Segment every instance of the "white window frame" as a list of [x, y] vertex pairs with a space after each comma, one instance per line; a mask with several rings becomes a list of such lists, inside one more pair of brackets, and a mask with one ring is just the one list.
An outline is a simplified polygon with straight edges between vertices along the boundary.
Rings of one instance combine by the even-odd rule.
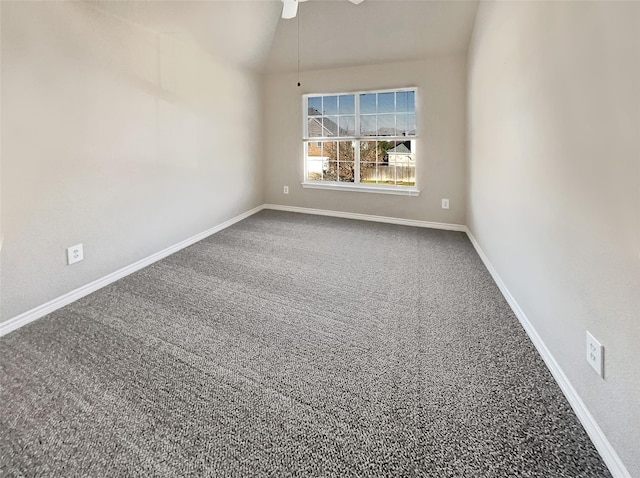
[[[405, 141], [409, 139], [417, 141], [418, 137], [419, 92], [417, 87], [404, 87], [391, 89], [363, 90], [346, 92], [306, 94], [302, 96], [302, 115], [304, 178], [302, 184], [303, 188], [364, 192], [401, 195], [417, 196], [421, 193], [418, 187], [418, 171], [420, 161], [416, 158], [415, 163], [416, 173], [415, 171], [416, 181], [414, 186], [405, 186], [378, 184], [360, 183], [360, 149], [359, 145], [361, 141]], [[359, 94], [373, 94], [395, 92], [410, 91], [414, 93], [416, 122], [416, 134], [412, 136], [364, 136], [360, 134], [360, 109]], [[354, 113], [355, 119], [355, 136], [315, 137], [310, 137], [308, 130], [308, 98], [320, 96], [340, 96], [343, 95], [354, 95], [355, 103]], [[354, 153], [355, 165], [354, 182], [326, 181], [318, 181], [308, 180], [307, 144], [327, 141], [351, 141], [356, 142]]]

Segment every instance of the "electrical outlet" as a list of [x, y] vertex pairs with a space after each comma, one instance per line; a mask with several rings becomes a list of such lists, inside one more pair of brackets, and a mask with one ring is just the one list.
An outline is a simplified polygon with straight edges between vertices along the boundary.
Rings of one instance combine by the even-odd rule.
[[590, 365], [598, 374], [600, 376], [604, 378], [604, 348], [587, 330], [586, 337], [586, 355], [587, 361]]
[[79, 244], [74, 246], [67, 248], [67, 261], [69, 265], [76, 263], [84, 259], [83, 250], [83, 245]]
[[283, 191], [284, 194], [289, 194], [289, 188], [288, 186], [284, 186]]
[[449, 199], [442, 199], [442, 209], [449, 209]]

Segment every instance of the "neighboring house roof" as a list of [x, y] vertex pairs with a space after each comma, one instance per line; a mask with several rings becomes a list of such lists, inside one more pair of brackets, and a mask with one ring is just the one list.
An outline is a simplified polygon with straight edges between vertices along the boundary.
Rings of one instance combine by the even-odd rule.
[[398, 144], [394, 148], [387, 150], [387, 153], [398, 154], [411, 154], [411, 151], [408, 146], [407, 142], [403, 142]]
[[309, 108], [308, 125], [308, 133], [310, 137], [331, 137], [338, 136], [339, 128], [335, 122], [326, 117], [318, 116], [312, 116], [321, 114], [312, 108]]

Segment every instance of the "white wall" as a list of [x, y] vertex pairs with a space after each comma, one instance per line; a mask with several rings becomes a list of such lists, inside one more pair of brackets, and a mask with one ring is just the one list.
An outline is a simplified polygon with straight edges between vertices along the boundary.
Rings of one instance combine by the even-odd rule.
[[[481, 2], [469, 53], [468, 213], [466, 222], [492, 264], [581, 397], [632, 476], [640, 476], [640, 358], [640, 130], [640, 3], [634, 2]], [[605, 347], [605, 379], [598, 377], [585, 361], [585, 334], [588, 329]]]
[[[461, 56], [435, 58], [419, 61], [301, 72], [301, 88], [296, 87], [297, 77], [295, 73], [268, 74], [265, 79], [265, 102], [266, 152], [265, 191], [267, 203], [456, 224], [463, 224], [465, 217], [465, 143], [466, 101], [466, 59]], [[301, 185], [304, 176], [302, 132], [302, 94], [325, 93], [400, 87], [418, 86], [417, 184], [421, 192], [419, 197], [410, 197], [368, 193], [303, 189]], [[449, 198], [451, 209], [441, 209], [441, 198]], [[283, 185], [289, 185], [290, 195], [283, 195]]]
[[[83, 2], [2, 2], [2, 235], [2, 297], [0, 321], [4, 321], [205, 230], [263, 203], [260, 149], [260, 78], [206, 55], [186, 34], [161, 34], [127, 23]], [[65, 247], [84, 243], [85, 261], [71, 266], [66, 266]]]

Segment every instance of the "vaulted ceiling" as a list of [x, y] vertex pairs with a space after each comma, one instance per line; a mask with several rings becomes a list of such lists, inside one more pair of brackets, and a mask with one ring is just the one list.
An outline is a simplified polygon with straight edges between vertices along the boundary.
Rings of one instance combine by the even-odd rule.
[[383, 63], [424, 58], [436, 55], [460, 54], [466, 52], [477, 9], [478, 0], [367, 0], [356, 6], [345, 0], [310, 0], [300, 4], [298, 19], [285, 20], [280, 18], [282, 3], [278, 0], [223, 0], [195, 1], [184, 0], [180, 1], [106, 1], [92, 4], [125, 20], [165, 34], [187, 34], [212, 55], [243, 68], [260, 71], [289, 71], [297, 68], [299, 47], [301, 69], [306, 70], [375, 63]]
[[266, 70], [292, 70], [297, 68], [297, 33], [299, 21], [300, 39], [300, 68], [304, 70], [420, 59], [430, 56], [464, 53], [467, 49], [475, 18], [477, 1], [366, 0], [357, 6], [345, 0], [335, 0], [329, 1], [311, 0], [300, 4], [298, 19], [279, 21], [266, 65]]

